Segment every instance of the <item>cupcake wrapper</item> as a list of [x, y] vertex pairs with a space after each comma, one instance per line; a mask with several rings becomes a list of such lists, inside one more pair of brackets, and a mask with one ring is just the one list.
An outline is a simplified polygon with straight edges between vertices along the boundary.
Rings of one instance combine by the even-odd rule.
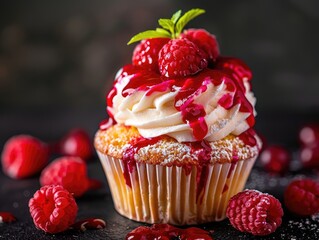
[[136, 163], [136, 167], [129, 175], [132, 186], [131, 187], [126, 184], [124, 176], [124, 165], [123, 161], [98, 152], [99, 157], [107, 177], [116, 210], [121, 214], [131, 219], [142, 222], [153, 223], [168, 223], [176, 225], [187, 225], [224, 220], [226, 209], [229, 199], [238, 192], [242, 191], [256, 158], [257, 157], [235, 163], [213, 164], [206, 167], [205, 172], [205, 176], [198, 181], [197, 176], [198, 167], [193, 166], [188, 175], [182, 167], [173, 166], [171, 167], [141, 163]]

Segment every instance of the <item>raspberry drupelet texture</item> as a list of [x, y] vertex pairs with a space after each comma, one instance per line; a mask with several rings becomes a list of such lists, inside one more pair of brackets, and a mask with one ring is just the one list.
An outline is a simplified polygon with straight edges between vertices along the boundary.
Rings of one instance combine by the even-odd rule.
[[162, 48], [170, 39], [168, 38], [153, 38], [149, 39], [146, 39], [142, 41], [135, 47], [133, 54], [132, 61], [133, 65], [138, 66], [149, 69], [158, 73], [159, 73], [158, 58], [159, 53]]
[[198, 48], [194, 43], [186, 39], [173, 39], [163, 46], [163, 47], [159, 53], [159, 66], [160, 72], [163, 76], [168, 77], [183, 77], [193, 75], [206, 68], [208, 64], [208, 62], [204, 55], [203, 51]]
[[43, 167], [47, 164], [49, 156], [48, 146], [40, 140], [34, 137], [27, 135], [18, 135], [10, 138], [6, 143], [3, 149], [2, 156], [2, 168], [4, 173], [12, 178], [19, 179], [29, 177], [41, 171]]
[[293, 180], [287, 187], [284, 194], [284, 202], [286, 207], [292, 212], [298, 215], [305, 216], [312, 215], [319, 212], [319, 183], [311, 179], [302, 179], [298, 180]]
[[55, 186], [51, 185], [48, 185], [41, 188], [34, 195], [29, 202], [29, 210], [32, 218], [36, 227], [44, 231], [52, 234], [64, 231], [68, 229], [74, 222], [77, 214], [78, 208], [73, 196], [65, 189], [59, 185]]
[[219, 48], [218, 43], [215, 36], [203, 29], [187, 29], [181, 34], [181, 38], [185, 38], [191, 41], [200, 48], [199, 49], [203, 50], [205, 58], [211, 63], [215, 62], [215, 61], [219, 55]]
[[46, 167], [42, 172], [40, 178], [40, 182], [42, 186], [49, 185], [61, 185], [76, 197], [80, 197], [88, 190], [90, 182], [87, 175], [87, 167], [85, 162], [81, 158], [75, 157], [62, 157], [55, 160]]
[[237, 229], [242, 232], [246, 232], [251, 233], [254, 235], [267, 235], [272, 233], [281, 225], [283, 213], [283, 210], [279, 201], [271, 195], [267, 194], [254, 190], [246, 190], [239, 193], [232, 197], [229, 202], [227, 207], [226, 214], [230, 221], [233, 226]]

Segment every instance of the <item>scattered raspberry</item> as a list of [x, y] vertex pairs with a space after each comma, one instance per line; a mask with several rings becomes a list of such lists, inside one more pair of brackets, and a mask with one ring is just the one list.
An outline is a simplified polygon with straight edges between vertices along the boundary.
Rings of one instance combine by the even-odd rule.
[[290, 183], [287, 187], [284, 194], [284, 201], [287, 208], [292, 212], [298, 215], [305, 216], [312, 215], [319, 212], [319, 183], [311, 179], [304, 179], [300, 180], [296, 180]]
[[288, 150], [285, 148], [281, 146], [274, 145], [268, 147], [261, 153], [260, 157], [260, 161], [265, 170], [270, 173], [279, 174], [283, 174], [289, 170], [289, 165], [291, 161], [291, 156]]
[[78, 208], [73, 196], [65, 189], [61, 185], [54, 186], [45, 186], [40, 188], [29, 201], [29, 210], [32, 218], [36, 227], [46, 232], [51, 233], [56, 233], [64, 231], [68, 229], [74, 222], [77, 214]]
[[249, 82], [252, 78], [252, 74], [251, 70], [242, 60], [234, 58], [228, 57], [219, 57], [216, 62], [214, 68], [226, 71], [228, 71], [234, 78], [239, 84], [243, 84], [245, 82]]
[[75, 197], [80, 197], [89, 189], [90, 185], [90, 181], [87, 175], [87, 167], [85, 162], [81, 158], [75, 157], [62, 157], [55, 160], [46, 167], [42, 172], [40, 178], [40, 182], [42, 186], [49, 185], [61, 185], [71, 193], [73, 193]]
[[128, 234], [127, 235], [125, 239], [128, 240], [152, 240], [156, 239], [171, 240], [175, 239], [190, 240], [194, 240], [198, 239], [203, 240], [212, 240], [210, 233], [202, 229], [196, 227], [192, 227], [184, 229], [181, 229], [168, 224], [153, 224], [152, 226], [148, 227], [142, 226], [135, 229]]
[[2, 167], [4, 173], [12, 178], [19, 179], [29, 177], [37, 173], [47, 164], [48, 160], [49, 153], [48, 146], [44, 143], [38, 139], [28, 135], [18, 135], [10, 138], [6, 143], [3, 149], [2, 156]]
[[274, 232], [281, 224], [282, 220], [283, 212], [280, 202], [272, 196], [255, 190], [246, 190], [239, 193], [232, 197], [229, 202], [227, 207], [226, 214], [230, 221], [233, 226], [237, 229], [242, 232], [248, 232], [254, 235], [267, 235]]
[[16, 221], [16, 219], [14, 215], [12, 213], [8, 212], [0, 212], [0, 223], [10, 223]]
[[60, 145], [60, 153], [63, 155], [72, 156], [76, 156], [81, 158], [84, 160], [88, 160], [92, 155], [93, 150], [92, 145], [90, 138], [87, 133], [87, 132], [81, 129], [74, 129], [67, 133], [66, 136], [61, 140]]
[[136, 46], [134, 50], [132, 59], [133, 65], [142, 67], [147, 68], [156, 72], [159, 72], [158, 61], [158, 57], [159, 53], [162, 48], [170, 39], [168, 38], [150, 38], [152, 39], [148, 39], [144, 40]]
[[216, 39], [215, 35], [210, 34], [210, 33], [203, 29], [187, 29], [181, 34], [181, 38], [185, 38], [193, 42], [199, 49], [203, 50], [204, 54], [204, 57], [211, 63], [215, 62], [220, 53], [218, 43]]
[[319, 125], [317, 124], [307, 124], [300, 129], [299, 134], [299, 138], [301, 145], [306, 146], [318, 145], [319, 141]]
[[302, 165], [304, 168], [315, 169], [319, 169], [319, 142], [315, 143], [317, 144], [307, 145], [305, 145], [301, 147], [300, 152], [300, 158]]
[[162, 48], [159, 53], [159, 68], [161, 74], [167, 77], [183, 77], [193, 75], [206, 68], [208, 63], [204, 55], [203, 51], [198, 48], [194, 43], [186, 39], [172, 39], [166, 44]]

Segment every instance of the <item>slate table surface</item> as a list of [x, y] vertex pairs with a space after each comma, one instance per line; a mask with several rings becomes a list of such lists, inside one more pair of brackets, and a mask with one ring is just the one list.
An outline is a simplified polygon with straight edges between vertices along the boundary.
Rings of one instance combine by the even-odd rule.
[[[104, 219], [107, 223], [106, 228], [97, 230], [88, 230], [84, 232], [69, 230], [63, 233], [53, 235], [47, 234], [35, 228], [29, 213], [28, 206], [28, 202], [34, 193], [40, 187], [37, 175], [31, 179], [21, 180], [13, 180], [6, 176], [1, 171], [0, 176], [0, 211], [7, 211], [11, 212], [17, 217], [17, 221], [12, 223], [4, 223], [0, 224], [0, 239], [22, 240], [51, 239], [125, 239], [125, 236], [133, 229], [144, 224], [132, 221], [118, 214], [113, 207], [112, 199], [99, 161], [96, 159], [88, 164], [89, 174], [102, 181], [105, 186], [101, 189], [87, 192], [83, 197], [77, 199], [79, 210], [77, 220], [92, 217], [96, 217]], [[274, 233], [265, 237], [255, 237], [249, 234], [239, 232], [232, 227], [227, 219], [220, 222], [216, 222], [200, 225], [199, 227], [209, 230], [213, 230], [213, 237], [215, 240], [254, 239], [319, 239], [319, 217], [315, 216], [304, 218], [293, 216], [284, 208], [285, 213], [281, 227]], [[304, 176], [304, 173], [296, 173], [287, 175], [283, 177], [270, 176], [259, 167], [255, 166], [245, 187], [259, 190], [272, 194], [282, 202], [284, 187], [294, 178]]]
[[[95, 156], [88, 164], [88, 175], [103, 182], [103, 188], [94, 191], [90, 191], [76, 201], [79, 207], [77, 220], [92, 217], [103, 218], [107, 224], [106, 228], [99, 230], [89, 230], [82, 232], [71, 230], [58, 234], [53, 235], [47, 234], [35, 228], [28, 210], [28, 202], [36, 190], [40, 189], [39, 176], [35, 176], [29, 179], [19, 180], [14, 180], [4, 175], [0, 168], [0, 211], [8, 211], [16, 215], [17, 221], [12, 223], [0, 223], [0, 239], [20, 240], [73, 239], [124, 239], [127, 234], [137, 227], [145, 224], [132, 221], [120, 215], [115, 211], [109, 189], [99, 160]], [[295, 141], [298, 127], [310, 119], [319, 122], [319, 116], [312, 113], [304, 115], [277, 112], [268, 114], [262, 113], [258, 121], [257, 130], [265, 133], [270, 140], [275, 139], [287, 145], [294, 153], [290, 172], [284, 176], [272, 176], [262, 170], [257, 161], [247, 182], [246, 188], [255, 189], [272, 194], [283, 203], [283, 193], [286, 186], [292, 179], [306, 176], [316, 178], [315, 172], [304, 172], [298, 163], [297, 146], [293, 145], [293, 141]], [[92, 112], [83, 114], [72, 111], [48, 111], [44, 115], [42, 111], [34, 112], [23, 111], [5, 112], [0, 113], [0, 151], [5, 141], [12, 135], [24, 133], [29, 133], [42, 139], [55, 139], [63, 130], [75, 125], [75, 120], [83, 126], [88, 126], [89, 131], [93, 137], [99, 119], [100, 121], [106, 113], [99, 114], [93, 108]], [[212, 237], [217, 240], [258, 239], [285, 239], [294, 240], [319, 239], [319, 215], [305, 218], [296, 217], [284, 208], [284, 215], [282, 224], [275, 233], [264, 237], [256, 237], [246, 233], [242, 233], [233, 228], [227, 220], [200, 225], [199, 227], [213, 231]], [[272, 121], [274, 114], [277, 121]], [[295, 119], [294, 123], [290, 119]]]

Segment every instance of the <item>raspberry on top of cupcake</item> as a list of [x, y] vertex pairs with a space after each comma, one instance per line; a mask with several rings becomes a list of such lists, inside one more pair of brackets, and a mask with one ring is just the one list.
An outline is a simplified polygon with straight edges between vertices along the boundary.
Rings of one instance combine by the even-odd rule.
[[[158, 21], [161, 28], [145, 31], [134, 36], [128, 44], [141, 41], [134, 49], [132, 63], [125, 66], [118, 72], [112, 89], [107, 97], [107, 110], [112, 122], [136, 128], [139, 134], [145, 138], [152, 138], [162, 136], [168, 136], [181, 143], [190, 142], [206, 141], [211, 142], [221, 140], [230, 135], [238, 137], [250, 146], [254, 147], [259, 144], [254, 139], [255, 134], [252, 128], [255, 122], [255, 98], [251, 90], [250, 82], [252, 77], [249, 67], [241, 60], [234, 58], [220, 56], [219, 46], [215, 36], [203, 29], [194, 29], [182, 30], [189, 21], [206, 11], [199, 9], [193, 9], [182, 15], [180, 10], [169, 19], [162, 19]], [[106, 129], [105, 125], [102, 124], [100, 129]]]

